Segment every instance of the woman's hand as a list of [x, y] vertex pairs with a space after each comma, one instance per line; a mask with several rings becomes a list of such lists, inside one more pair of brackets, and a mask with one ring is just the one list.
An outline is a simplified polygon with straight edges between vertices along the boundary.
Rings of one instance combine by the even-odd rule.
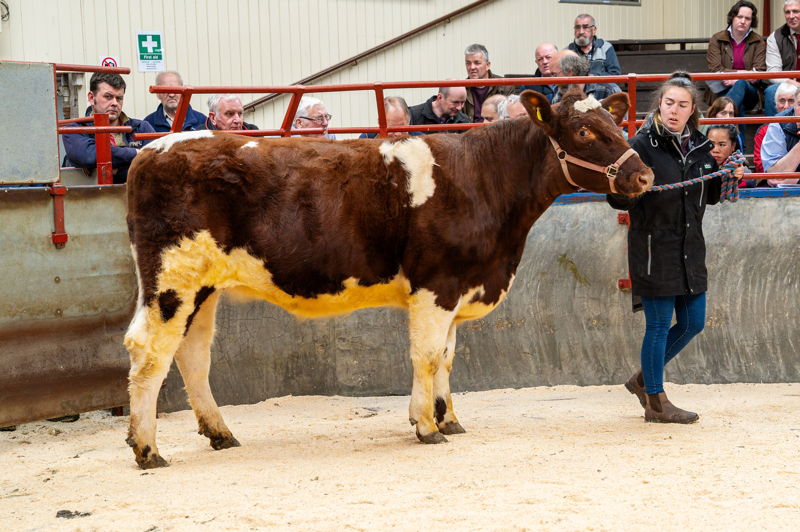
[[744, 169], [743, 165], [737, 165], [734, 170], [733, 174], [736, 178], [740, 180], [743, 178], [744, 174]]

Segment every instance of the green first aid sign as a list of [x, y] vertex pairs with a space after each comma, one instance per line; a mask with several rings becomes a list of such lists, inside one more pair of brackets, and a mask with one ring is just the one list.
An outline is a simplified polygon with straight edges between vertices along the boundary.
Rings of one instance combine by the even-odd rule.
[[138, 52], [140, 61], [163, 61], [162, 35], [159, 33], [138, 33], [137, 38]]

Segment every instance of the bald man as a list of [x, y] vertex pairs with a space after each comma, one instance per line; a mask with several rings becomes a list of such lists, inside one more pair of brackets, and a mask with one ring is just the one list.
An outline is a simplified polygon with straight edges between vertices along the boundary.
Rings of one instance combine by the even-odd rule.
[[[537, 46], [535, 50], [535, 63], [537, 67], [536, 71], [533, 77], [554, 77], [551, 68], [551, 64], [559, 49], [552, 43], [546, 42]], [[544, 85], [526, 85], [519, 88], [520, 93], [527, 89], [533, 90], [542, 94], [551, 102], [559, 87], [554, 84], [546, 84]]]

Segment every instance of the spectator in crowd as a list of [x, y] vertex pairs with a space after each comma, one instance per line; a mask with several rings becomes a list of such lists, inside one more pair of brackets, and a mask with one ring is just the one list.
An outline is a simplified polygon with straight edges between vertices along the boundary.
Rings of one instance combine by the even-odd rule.
[[327, 132], [332, 115], [328, 111], [323, 101], [315, 97], [307, 96], [303, 96], [298, 106], [293, 123], [293, 129], [300, 129], [323, 128], [322, 132], [302, 136], [309, 137], [327, 138], [334, 140], [336, 139], [335, 135]]
[[[737, 108], [735, 102], [730, 98], [726, 96], [720, 96], [714, 100], [707, 110], [707, 118], [732, 118], [737, 116]], [[700, 131], [705, 135], [710, 128], [710, 125], [704, 125], [700, 127]], [[743, 139], [740, 133], [737, 136], [738, 143], [740, 147], [744, 147]]]
[[[708, 44], [706, 58], [708, 70], [712, 72], [766, 71], [766, 48], [762, 36], [752, 30], [758, 26], [758, 17], [756, 5], [747, 0], [739, 0], [732, 6], [727, 15], [728, 27], [712, 36]], [[758, 89], [759, 80], [713, 80], [706, 83], [717, 97], [726, 96], [733, 101], [738, 112], [742, 114], [756, 106], [759, 102]]]
[[[800, 70], [800, 55], [798, 51], [798, 40], [797, 35], [800, 31], [800, 0], [785, 0], [783, 10], [786, 23], [772, 33], [767, 39], [766, 52], [766, 61], [767, 71], [776, 72], [791, 70]], [[772, 84], [766, 88], [764, 95], [765, 108], [764, 114], [771, 117], [777, 113], [774, 103], [774, 95], [779, 83], [786, 82], [800, 87], [800, 83], [793, 79], [782, 79], [776, 78], [770, 80]]]
[[590, 75], [618, 75], [622, 73], [616, 53], [612, 45], [602, 39], [596, 37], [597, 27], [595, 19], [590, 14], [581, 14], [576, 17], [574, 25], [574, 41], [568, 45], [569, 49], [575, 52], [580, 56], [590, 60]]
[[[706, 254], [702, 223], [706, 205], [719, 203], [721, 190], [721, 179], [716, 178], [668, 193], [647, 194], [634, 198], [613, 194], [606, 197], [610, 205], [617, 209], [629, 211], [628, 256], [633, 295], [640, 297], [645, 315], [645, 330], [641, 351], [641, 369], [625, 383], [626, 388], [637, 397], [645, 412], [645, 422], [691, 423], [700, 418], [696, 413], [681, 409], [671, 403], [664, 392], [664, 367], [704, 328], [708, 274], [705, 262]], [[708, 139], [697, 130], [699, 115], [697, 108], [698, 92], [687, 72], [676, 72], [659, 89], [650, 118], [629, 142], [644, 163], [653, 169], [656, 185], [675, 183], [707, 174], [717, 169]], [[740, 167], [734, 174], [741, 178], [743, 171]], [[677, 322], [671, 327], [674, 314]]]
[[[782, 113], [788, 109], [793, 108], [796, 102], [797, 93], [800, 87], [789, 83], [781, 83], [776, 87], [774, 103], [778, 113]], [[753, 155], [756, 172], [763, 174], [764, 170], [761, 158], [761, 148], [766, 131], [767, 133], [768, 124], [764, 124], [758, 130], [754, 138], [754, 148]]]
[[209, 114], [206, 123], [206, 129], [213, 130], [233, 131], [246, 130], [257, 130], [258, 126], [244, 122], [243, 117], [244, 110], [240, 97], [236, 94], [222, 94], [220, 95], [213, 95], [208, 98], [208, 102]]
[[[466, 99], [463, 111], [468, 117], [471, 122], [483, 122], [481, 112], [483, 103], [487, 98], [496, 94], [508, 95], [514, 92], [515, 86], [506, 86], [468, 87]], [[469, 46], [465, 49], [465, 63], [468, 79], [497, 79], [502, 77], [491, 72], [488, 52], [485, 46], [476, 43]]]
[[481, 111], [481, 115], [483, 119], [484, 123], [491, 123], [500, 119], [499, 112], [499, 107], [506, 100], [506, 96], [500, 94], [496, 94], [489, 97], [484, 101]]
[[[585, 57], [581, 57], [569, 50], [565, 50], [556, 55], [556, 58], [551, 65], [551, 69], [556, 73], [556, 77], [564, 77], [589, 76], [589, 62]], [[613, 83], [582, 83], [580, 84], [559, 85], [559, 89], [553, 98], [553, 103], [558, 103], [569, 90], [579, 90], [583, 92], [588, 96], [593, 96], [599, 101], [615, 93], [622, 92], [617, 84]]]
[[469, 117], [462, 112], [467, 96], [467, 90], [463, 87], [441, 87], [436, 95], [429, 98], [426, 102], [410, 107], [411, 119], [411, 125], [459, 124], [471, 122]]
[[[735, 125], [728, 124], [712, 124], [707, 127], [706, 135], [712, 145], [712, 149], [710, 153], [720, 167], [726, 162], [728, 158], [734, 151], [743, 149], [740, 143], [739, 133]], [[750, 180], [742, 179], [739, 184], [739, 188], [755, 187], [755, 180]], [[744, 174], [751, 173], [748, 168], [744, 166]]]
[[[537, 68], [533, 77], [553, 77], [554, 74], [551, 69], [551, 63], [558, 52], [557, 48], [553, 43], [546, 42], [539, 45], [535, 50], [535, 61]], [[551, 102], [558, 89], [558, 85], [552, 84], [547, 85], [524, 85], [519, 87], [518, 92], [520, 93], [525, 90], [530, 89], [544, 95]]]
[[[124, 79], [119, 74], [103, 73], [94, 73], [90, 79], [89, 106], [86, 112], [86, 116], [103, 113], [108, 114], [109, 126], [130, 126], [133, 133], [116, 133], [111, 135], [111, 159], [113, 175], [113, 184], [126, 183], [129, 166], [138, 152], [149, 141], [133, 140], [136, 133], [150, 133], [155, 132], [150, 124], [142, 120], [129, 118], [122, 110], [126, 87]], [[65, 164], [90, 170], [96, 167], [96, 147], [94, 134], [64, 134], [63, 141], [66, 154]], [[66, 127], [93, 126], [94, 121], [83, 124], [73, 123]]]
[[[761, 146], [761, 158], [764, 172], [793, 172], [800, 171], [800, 134], [798, 134], [798, 125], [795, 121], [788, 123], [770, 123], [768, 127]], [[778, 114], [778, 116], [797, 116], [800, 111], [800, 104], [796, 97], [794, 106]], [[776, 186], [781, 183], [792, 184], [798, 184], [798, 179], [778, 180], [767, 180], [769, 186]]]
[[524, 116], [528, 116], [527, 112], [520, 100], [520, 95], [510, 95], [504, 103], [501, 110], [502, 114], [501, 119], [505, 120], [518, 118]]
[[[405, 99], [399, 96], [390, 96], [384, 98], [384, 107], [387, 126], [392, 127], [406, 126], [410, 125], [410, 112]], [[404, 132], [391, 131], [387, 133], [387, 137], [398, 137], [409, 134], [414, 135], [419, 135], [419, 132], [412, 132], [408, 133]], [[362, 133], [359, 138], [373, 138], [377, 137], [377, 133]]]
[[[154, 112], [146, 116], [144, 120], [148, 122], [157, 132], [166, 132], [171, 131], [173, 122], [180, 100], [180, 94], [176, 93], [160, 93], [155, 95], [161, 102]], [[183, 131], [190, 131], [204, 129], [207, 117], [203, 114], [195, 110], [189, 105], [183, 125]], [[157, 74], [155, 81], [155, 85], [166, 86], [183, 86], [182, 78], [179, 73], [172, 71], [168, 71]]]

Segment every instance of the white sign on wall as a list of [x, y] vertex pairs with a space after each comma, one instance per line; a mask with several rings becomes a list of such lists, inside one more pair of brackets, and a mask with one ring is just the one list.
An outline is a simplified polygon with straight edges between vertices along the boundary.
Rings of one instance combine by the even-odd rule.
[[138, 55], [139, 72], [160, 72], [165, 71], [165, 65], [163, 47], [163, 36], [161, 32], [151, 31], [139, 31], [136, 35], [136, 40]]
[[112, 56], [108, 55], [106, 56], [101, 56], [99, 59], [99, 65], [107, 67], [120, 67], [120, 62], [118, 56]]

